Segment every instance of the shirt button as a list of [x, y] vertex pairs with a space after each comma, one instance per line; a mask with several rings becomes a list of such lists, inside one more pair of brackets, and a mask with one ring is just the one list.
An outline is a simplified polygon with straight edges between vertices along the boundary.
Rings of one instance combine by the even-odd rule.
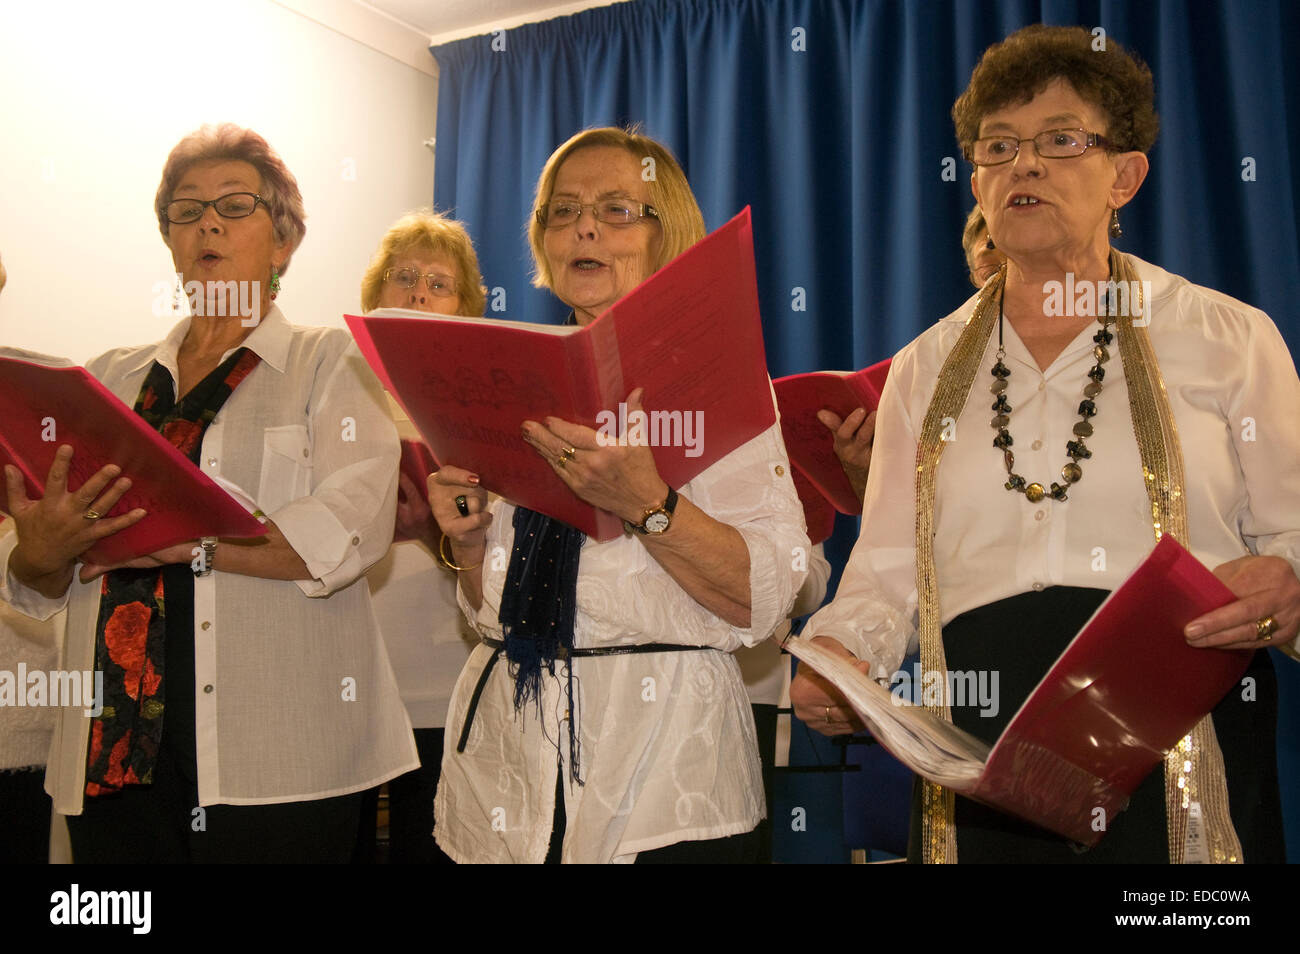
[[1035, 451], [1041, 449], [1042, 445], [1042, 440], [1036, 440], [1031, 444], [1031, 449]]
[[303, 450], [303, 454], [304, 458], [310, 457], [309, 456], [309, 449], [305, 448]]
[[783, 465], [776, 465], [775, 472], [778, 477], [783, 476], [785, 472]]
[[210, 467], [217, 467], [217, 458], [213, 457], [209, 457], [207, 462]]
[[352, 545], [357, 546], [360, 542], [359, 536], [354, 536], [351, 540]]
[[1045, 381], [1040, 380], [1038, 387], [1038, 391], [1045, 391]]
[[208, 684], [204, 686], [203, 690], [205, 694], [210, 694], [214, 691], [214, 687], [212, 684]]
[[1032, 589], [1035, 591], [1041, 591], [1044, 589], [1044, 585], [1040, 582], [1036, 582], [1032, 584]]
[[211, 625], [210, 621], [205, 621], [201, 623], [201, 630], [206, 631], [210, 629]]
[[1043, 520], [1045, 515], [1044, 511], [1041, 509], [1035, 512], [1035, 520], [1039, 521]]

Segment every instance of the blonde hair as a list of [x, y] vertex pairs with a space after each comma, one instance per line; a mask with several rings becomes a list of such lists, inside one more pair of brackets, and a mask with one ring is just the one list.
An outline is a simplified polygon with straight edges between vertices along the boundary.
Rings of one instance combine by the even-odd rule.
[[456, 283], [461, 314], [474, 317], [483, 316], [487, 290], [483, 285], [477, 257], [470, 236], [462, 223], [427, 208], [406, 214], [395, 222], [385, 234], [362, 279], [361, 288], [362, 310], [368, 312], [378, 307], [385, 273], [397, 256], [413, 250], [449, 255], [456, 264]]
[[261, 180], [259, 192], [271, 217], [277, 243], [287, 245], [288, 254], [277, 270], [282, 276], [287, 270], [290, 258], [305, 236], [305, 217], [302, 198], [296, 179], [264, 138], [255, 132], [232, 123], [206, 124], [183, 138], [173, 149], [166, 161], [154, 204], [161, 234], [167, 241], [169, 234], [169, 223], [164, 212], [182, 176], [196, 162], [225, 160], [246, 162], [256, 169]]
[[962, 243], [969, 272], [975, 272], [975, 258], [979, 251], [978, 245], [981, 234], [988, 235], [987, 223], [980, 207], [976, 205], [968, 215], [962, 236]]
[[663, 239], [651, 270], [657, 271], [706, 235], [703, 217], [683, 170], [669, 149], [653, 139], [640, 134], [637, 126], [627, 128], [605, 127], [587, 129], [576, 134], [554, 151], [546, 163], [539, 178], [528, 229], [528, 236], [535, 263], [533, 284], [537, 287], [553, 289], [553, 277], [543, 249], [545, 229], [538, 215], [551, 198], [560, 167], [572, 155], [580, 149], [595, 147], [611, 147], [623, 149], [635, 158], [643, 169], [653, 169], [653, 176], [647, 179], [650, 195], [649, 204], [656, 209]]

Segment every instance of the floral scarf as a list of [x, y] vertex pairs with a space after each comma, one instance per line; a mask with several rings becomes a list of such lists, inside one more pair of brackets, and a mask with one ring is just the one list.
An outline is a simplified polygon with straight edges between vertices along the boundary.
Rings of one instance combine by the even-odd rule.
[[[125, 568], [108, 572], [102, 577], [100, 610], [96, 631], [96, 669], [104, 673], [102, 711], [92, 722], [86, 777], [86, 795], [92, 797], [121, 790], [127, 784], [150, 784], [163, 732], [165, 681], [164, 653], [166, 609], [162, 567], [150, 568]], [[240, 348], [177, 402], [172, 398], [176, 390], [169, 371], [156, 361], [149, 370], [133, 410], [197, 465], [204, 432], [233, 391], [261, 361], [258, 355], [246, 348]]]

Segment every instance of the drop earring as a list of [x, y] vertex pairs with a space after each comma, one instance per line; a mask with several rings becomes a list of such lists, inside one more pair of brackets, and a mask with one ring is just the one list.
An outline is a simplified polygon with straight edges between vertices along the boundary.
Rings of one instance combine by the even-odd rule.
[[269, 286], [269, 292], [271, 300], [274, 301], [278, 294], [281, 288], [280, 276], [277, 268], [273, 265], [271, 273], [271, 278]]
[[1109, 227], [1109, 233], [1111, 238], [1120, 238], [1123, 234], [1123, 230], [1120, 224], [1118, 213], [1118, 209], [1112, 209], [1111, 217]]

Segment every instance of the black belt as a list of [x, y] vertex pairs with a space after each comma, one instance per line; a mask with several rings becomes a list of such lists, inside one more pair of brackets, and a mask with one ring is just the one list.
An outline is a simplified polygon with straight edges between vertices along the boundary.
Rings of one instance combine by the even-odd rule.
[[[717, 650], [716, 647], [658, 643], [570, 649], [559, 647], [555, 658], [563, 660], [574, 658], [688, 651]], [[463, 728], [455, 750], [459, 753], [464, 751], [480, 698], [489, 677], [505, 648], [505, 641], [493, 638], [483, 637], [482, 643], [494, 650], [479, 678], [470, 699]]]

